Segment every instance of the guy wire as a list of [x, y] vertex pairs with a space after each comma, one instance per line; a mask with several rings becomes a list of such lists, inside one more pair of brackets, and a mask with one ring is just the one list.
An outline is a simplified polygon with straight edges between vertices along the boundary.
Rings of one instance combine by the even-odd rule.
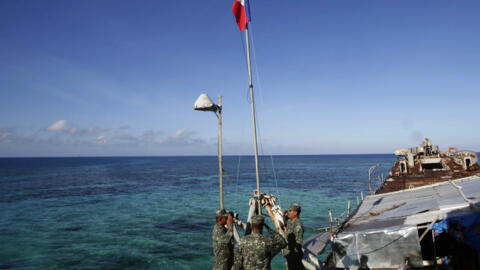
[[[254, 31], [252, 26], [250, 29], [252, 34], [251, 36], [252, 44], [252, 48], [254, 63], [254, 67], [255, 75], [257, 80], [256, 80], [260, 94], [260, 98], [263, 105], [265, 105], [264, 97], [263, 94], [263, 90], [258, 70], [258, 69], [255, 44], [254, 39], [255, 41], [255, 36]], [[276, 190], [277, 196], [279, 203], [280, 206], [281, 204], [280, 193], [279, 191], [275, 168], [274, 163], [273, 156], [271, 153], [269, 154], [270, 158], [272, 167], [272, 171], [275, 183]], [[257, 125], [259, 128], [259, 133], [262, 155], [264, 154], [263, 149], [262, 139], [261, 137], [260, 126], [257, 120]]]

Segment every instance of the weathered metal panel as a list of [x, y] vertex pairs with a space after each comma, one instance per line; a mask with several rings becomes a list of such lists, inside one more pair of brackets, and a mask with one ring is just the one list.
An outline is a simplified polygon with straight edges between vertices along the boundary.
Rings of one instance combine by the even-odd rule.
[[423, 158], [425, 159], [420, 159], [420, 162], [423, 164], [430, 164], [435, 163], [439, 163], [443, 160], [440, 158]]
[[464, 199], [460, 191], [455, 185], [460, 186], [468, 199], [473, 203], [480, 202], [480, 176], [467, 177], [469, 178], [459, 179], [451, 182], [443, 182], [438, 184], [412, 189], [366, 197], [360, 208], [346, 225], [357, 225], [360, 223], [414, 216], [414, 215], [425, 216], [427, 220], [425, 222], [432, 221], [436, 213], [440, 216], [449, 211], [469, 206], [469, 202]]
[[334, 241], [333, 248], [336, 267], [343, 268], [358, 269], [361, 265], [362, 269], [381, 268], [396, 268], [402, 266], [408, 257], [410, 266], [417, 267], [422, 266], [421, 251], [418, 239], [418, 235], [416, 226], [397, 226], [381, 230], [374, 230], [360, 231], [353, 233], [341, 233]]
[[449, 182], [445, 182], [413, 189], [371, 196], [366, 197], [355, 214], [347, 223], [342, 231], [333, 242], [334, 254], [336, 267], [356, 269], [363, 263], [370, 268], [395, 268], [401, 266], [408, 256], [410, 265], [420, 267], [422, 262], [418, 240], [417, 225], [443, 219], [449, 216], [468, 213], [472, 211], [469, 205], [480, 205], [480, 176], [474, 176]]
[[475, 182], [465, 181], [463, 182], [458, 182], [457, 185], [461, 186], [463, 191], [467, 198], [475, 202], [480, 202], [480, 185]]
[[320, 234], [314, 235], [305, 240], [303, 246], [304, 250], [309, 252], [316, 256], [317, 256], [323, 252], [327, 245], [330, 241], [330, 232], [325, 232]]

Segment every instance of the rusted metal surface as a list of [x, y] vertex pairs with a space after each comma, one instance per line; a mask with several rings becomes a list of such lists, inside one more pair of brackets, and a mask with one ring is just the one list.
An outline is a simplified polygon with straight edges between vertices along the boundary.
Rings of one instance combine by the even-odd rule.
[[[472, 151], [460, 151], [455, 147], [450, 147], [449, 151], [443, 152], [438, 151], [438, 146], [432, 146], [429, 140], [425, 140], [420, 147], [399, 149], [394, 152], [397, 156], [397, 160], [392, 168], [389, 176], [383, 184], [376, 190], [375, 194], [380, 194], [418, 187], [457, 179], [480, 174], [480, 166], [478, 163], [478, 157], [476, 153]], [[450, 151], [454, 148], [455, 152]]]

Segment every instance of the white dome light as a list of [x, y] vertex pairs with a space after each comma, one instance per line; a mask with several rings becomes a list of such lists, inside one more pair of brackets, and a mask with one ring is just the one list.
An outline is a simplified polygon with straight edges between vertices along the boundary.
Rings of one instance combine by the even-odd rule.
[[210, 97], [206, 94], [201, 94], [197, 99], [195, 103], [194, 104], [194, 110], [208, 111], [212, 111], [215, 112], [218, 110], [218, 106], [215, 104], [213, 102]]

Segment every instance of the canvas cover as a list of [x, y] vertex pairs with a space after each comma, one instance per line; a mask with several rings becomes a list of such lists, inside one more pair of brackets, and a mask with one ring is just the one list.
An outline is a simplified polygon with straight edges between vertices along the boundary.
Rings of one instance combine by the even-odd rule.
[[336, 267], [343, 268], [357, 269], [361, 266], [371, 268], [396, 268], [404, 265], [407, 258], [410, 266], [417, 267], [422, 266], [421, 250], [416, 226], [400, 226], [396, 227], [391, 227], [380, 230], [360, 231], [349, 233], [341, 233], [334, 240], [332, 246], [334, 253]]

